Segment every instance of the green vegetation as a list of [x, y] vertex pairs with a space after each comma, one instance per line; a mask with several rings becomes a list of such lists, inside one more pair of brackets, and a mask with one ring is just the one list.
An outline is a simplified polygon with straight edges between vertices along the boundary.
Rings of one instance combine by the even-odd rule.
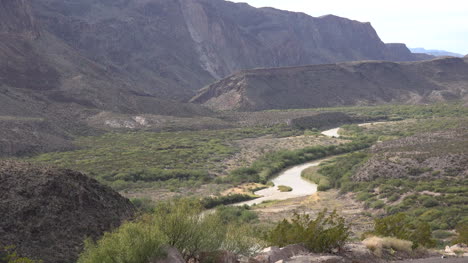
[[281, 192], [290, 192], [294, 189], [288, 186], [280, 185], [279, 187], [278, 185], [278, 190]]
[[19, 256], [15, 250], [15, 246], [5, 246], [7, 247], [0, 248], [0, 262], [3, 263], [40, 263], [43, 261], [37, 261], [24, 257]]
[[317, 190], [320, 191], [326, 191], [332, 188], [333, 188], [330, 183], [329, 179], [325, 176], [322, 175], [317, 172], [317, 167], [312, 167], [305, 169], [301, 174], [302, 177], [318, 185]]
[[210, 173], [222, 171], [220, 161], [234, 154], [238, 150], [231, 145], [233, 140], [257, 137], [269, 134], [276, 136], [289, 136], [299, 133], [284, 126], [277, 126], [269, 128], [252, 128], [173, 132], [146, 132], [108, 133], [101, 136], [80, 137], [76, 139], [75, 144], [81, 149], [74, 151], [42, 154], [32, 158], [28, 161], [44, 163], [72, 169], [82, 171], [97, 178], [102, 182], [111, 186], [117, 190], [139, 187], [160, 186], [198, 186], [211, 180]]
[[[370, 119], [403, 120], [401, 119], [421, 119], [437, 117], [464, 117], [468, 115], [468, 108], [462, 105], [464, 103], [437, 103], [439, 104], [419, 105], [388, 105], [368, 106], [358, 107], [356, 106], [306, 109], [310, 111], [327, 112], [341, 112], [349, 114], [352, 116], [366, 117]], [[304, 109], [292, 109], [288, 111], [304, 111]], [[278, 110], [270, 110], [273, 111], [280, 111]]]
[[243, 194], [233, 194], [229, 195], [216, 197], [206, 197], [201, 200], [201, 203], [204, 208], [209, 209], [222, 205], [226, 205], [233, 204], [245, 201], [251, 200], [256, 198], [256, 196], [247, 195]]
[[270, 244], [281, 247], [292, 244], [304, 244], [305, 247], [316, 253], [329, 252], [336, 248], [340, 248], [344, 245], [350, 234], [349, 229], [346, 225], [343, 217], [338, 216], [337, 212], [335, 211], [327, 215], [327, 211], [325, 210], [318, 214], [317, 219], [311, 219], [309, 215], [303, 214], [304, 215], [294, 214], [293, 219], [289, 221], [285, 219], [277, 224], [276, 227], [267, 234], [267, 239]]
[[229, 182], [236, 183], [257, 182], [266, 183], [270, 178], [282, 170], [290, 166], [303, 163], [314, 160], [320, 159], [326, 157], [355, 151], [370, 147], [375, 141], [375, 137], [369, 136], [371, 137], [363, 136], [356, 139], [349, 143], [337, 145], [325, 146], [319, 146], [307, 147], [302, 149], [290, 151], [285, 150], [267, 154], [253, 163], [250, 167], [237, 169], [231, 172], [229, 176], [219, 182]]
[[427, 222], [419, 221], [415, 221], [409, 218], [406, 214], [402, 213], [397, 214], [393, 215], [382, 218], [375, 219], [375, 225], [374, 229], [373, 234], [384, 237], [394, 237], [399, 239], [408, 240], [413, 242], [413, 249], [419, 246], [423, 246], [429, 248], [435, 246], [435, 241], [432, 237], [431, 232], [431, 228]]
[[166, 242], [166, 238], [161, 232], [152, 219], [142, 220], [135, 222], [125, 223], [113, 232], [107, 233], [96, 243], [89, 239], [85, 243], [84, 251], [79, 258], [78, 263], [103, 263], [126, 262], [131, 263], [150, 262], [165, 256], [163, 247]]
[[374, 253], [377, 257], [383, 257], [383, 249], [389, 249], [391, 253], [397, 251], [401, 252], [410, 253], [413, 251], [413, 242], [406, 240], [399, 239], [392, 237], [377, 237], [373, 236], [362, 241], [365, 246]]
[[464, 244], [468, 244], [468, 222], [465, 221], [457, 226], [456, 229], [457, 235], [458, 235], [456, 239], [454, 241], [453, 239], [453, 244], [458, 244], [462, 243]]
[[224, 224], [228, 224], [233, 223], [238, 225], [243, 224], [249, 224], [254, 223], [258, 221], [258, 216], [254, 211], [253, 212], [249, 206], [219, 206], [216, 211], [219, 216], [221, 220]]
[[145, 215], [135, 222], [126, 223], [114, 232], [105, 234], [103, 238], [96, 242], [87, 241], [84, 252], [80, 256], [78, 263], [127, 262], [131, 263], [148, 262], [164, 257], [164, 248], [168, 246], [176, 248], [182, 253], [186, 261], [197, 260], [203, 255], [209, 255], [221, 250], [229, 251], [244, 255], [249, 255], [264, 247], [264, 242], [255, 237], [253, 229], [246, 223], [256, 220], [256, 215], [247, 208], [221, 208], [214, 213], [207, 213], [203, 211], [202, 205], [198, 201], [186, 199], [179, 199], [161, 203], [154, 208], [154, 213]]
[[[468, 179], [464, 179], [455, 177], [451, 178], [399, 179], [379, 178], [370, 182], [363, 181], [358, 183], [350, 178], [361, 164], [368, 158], [369, 154], [365, 153], [352, 153], [335, 159], [334, 161], [326, 163], [319, 169], [317, 177], [326, 177], [330, 182], [333, 187], [340, 189], [342, 193], [351, 191], [357, 193], [356, 199], [365, 202], [365, 207], [376, 209], [384, 209], [387, 215], [391, 215], [403, 212], [407, 213], [411, 218], [418, 218], [423, 221], [429, 223], [433, 230], [441, 229], [443, 230], [454, 229], [460, 222], [468, 222], [468, 215], [462, 211], [467, 211], [468, 207], [467, 203], [468, 197]], [[420, 193], [426, 191], [435, 194], [429, 195]]]
[[370, 154], [363, 152], [357, 152], [338, 157], [332, 160], [321, 165], [318, 171], [318, 174], [326, 178], [328, 180], [330, 188], [338, 188], [347, 189], [351, 187], [354, 183], [351, 177], [356, 169], [369, 158]]

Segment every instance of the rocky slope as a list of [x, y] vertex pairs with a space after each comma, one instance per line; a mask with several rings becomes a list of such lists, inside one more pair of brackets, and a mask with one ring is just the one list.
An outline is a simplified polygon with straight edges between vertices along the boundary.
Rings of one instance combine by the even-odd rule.
[[101, 185], [96, 181], [80, 173], [69, 170], [56, 169], [48, 167], [39, 167], [26, 163], [21, 163], [10, 161], [0, 161], [0, 212], [1, 216], [0, 225], [0, 247], [15, 245], [20, 255], [49, 262], [74, 262], [83, 246], [84, 238], [89, 237], [96, 238], [119, 225], [124, 220], [130, 219], [135, 211], [130, 202], [109, 188]]
[[203, 89], [191, 101], [195, 103], [200, 103], [217, 110], [257, 110], [303, 108], [391, 103], [423, 103], [456, 100], [468, 101], [468, 58], [444, 58], [418, 62], [405, 62], [399, 63], [375, 61], [356, 62], [284, 68], [250, 70], [241, 72], [219, 81]]
[[34, 11], [46, 30], [76, 49], [84, 56], [107, 67], [129, 78], [133, 84], [148, 93], [166, 98], [187, 99], [194, 95], [194, 91], [213, 81], [243, 69], [262, 67], [281, 67], [366, 59], [404, 61], [422, 59], [418, 56], [413, 54], [403, 45], [385, 45], [370, 24], [333, 16], [327, 16], [316, 18], [300, 13], [296, 13], [267, 8], [256, 9], [246, 4], [234, 3], [222, 0], [120, 0], [116, 1], [94, 0], [66, 1], [59, 0], [33, 0]]
[[371, 181], [378, 178], [400, 178], [433, 179], [443, 177], [455, 179], [456, 176], [463, 178], [468, 177], [468, 156], [466, 151], [468, 148], [468, 129], [462, 129], [439, 132], [425, 133], [396, 140], [388, 141], [373, 146], [371, 150], [373, 154], [372, 158], [368, 161], [358, 170], [353, 179], [357, 181]]

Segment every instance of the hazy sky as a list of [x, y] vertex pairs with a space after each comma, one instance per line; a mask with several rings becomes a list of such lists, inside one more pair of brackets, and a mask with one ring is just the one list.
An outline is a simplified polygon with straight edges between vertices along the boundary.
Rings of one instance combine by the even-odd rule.
[[263, 7], [268, 6], [286, 10], [303, 12], [316, 17], [328, 14], [332, 14], [363, 22], [370, 22], [385, 43], [406, 43], [408, 47], [423, 47], [427, 49], [440, 49], [468, 55], [468, 0], [444, 0], [440, 1], [428, 0], [389, 0], [385, 1], [379, 0], [228, 0], [234, 2], [246, 2], [255, 7]]

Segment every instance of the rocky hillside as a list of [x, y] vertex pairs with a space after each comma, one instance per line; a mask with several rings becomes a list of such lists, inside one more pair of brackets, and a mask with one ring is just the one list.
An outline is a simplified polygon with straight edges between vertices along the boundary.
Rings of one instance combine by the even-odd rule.
[[125, 76], [137, 87], [152, 95], [157, 95], [166, 98], [187, 99], [194, 95], [195, 91], [216, 79], [222, 78], [240, 70], [261, 67], [280, 67], [357, 60], [386, 60], [399, 61], [418, 60], [422, 58], [413, 54], [403, 45], [385, 45], [370, 24], [333, 16], [314, 18], [302, 13], [296, 13], [267, 8], [256, 9], [248, 5], [221, 0], [118, 0], [114, 1], [96, 0], [38, 0], [33, 2], [34, 10], [44, 29], [74, 48], [87, 58]]
[[375, 61], [356, 62], [284, 68], [250, 70], [241, 72], [219, 81], [201, 90], [197, 96], [191, 100], [195, 103], [200, 103], [217, 110], [257, 110], [303, 108], [323, 107], [349, 105], [367, 105], [387, 103], [423, 103], [456, 100], [468, 101], [468, 58], [444, 58], [418, 62], [403, 62], [399, 63]]
[[83, 246], [84, 238], [89, 237], [96, 238], [119, 225], [124, 220], [130, 219], [135, 211], [130, 202], [109, 188], [101, 185], [96, 181], [80, 173], [69, 170], [56, 169], [48, 167], [37, 167], [27, 163], [21, 163], [10, 161], [1, 161], [0, 166], [0, 211], [1, 216], [0, 225], [0, 247], [15, 245], [20, 255], [35, 259], [40, 259], [46, 262], [75, 262]]
[[442, 177], [456, 179], [456, 176], [463, 178], [468, 178], [468, 157], [467, 153], [468, 145], [468, 129], [462, 129], [438, 132], [425, 133], [396, 140], [388, 141], [373, 146], [371, 150], [373, 154], [372, 158], [368, 161], [358, 170], [353, 179], [357, 181], [370, 181], [380, 178], [401, 178], [434, 179]]

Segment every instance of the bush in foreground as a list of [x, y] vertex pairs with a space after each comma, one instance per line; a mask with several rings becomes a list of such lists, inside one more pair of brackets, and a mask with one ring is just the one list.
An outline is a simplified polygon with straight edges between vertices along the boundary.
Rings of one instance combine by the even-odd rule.
[[404, 213], [399, 213], [394, 215], [393, 215], [382, 218], [375, 219], [375, 225], [373, 234], [384, 237], [394, 237], [399, 239], [408, 240], [413, 242], [413, 249], [419, 246], [430, 247], [435, 247], [435, 241], [432, 237], [432, 233], [429, 223], [420, 221], [415, 222], [411, 222], [409, 217]]
[[316, 219], [311, 219], [309, 215], [303, 214], [304, 215], [294, 214], [293, 219], [289, 221], [285, 219], [276, 226], [267, 236], [267, 241], [272, 245], [283, 247], [287, 245], [303, 243], [305, 247], [314, 252], [320, 253], [323, 252], [331, 252], [333, 249], [340, 248], [344, 245], [350, 234], [349, 228], [345, 223], [344, 218], [339, 216], [336, 211], [335, 211], [328, 215], [326, 209], [319, 213]]
[[199, 201], [191, 199], [181, 199], [160, 203], [156, 206], [153, 213], [145, 215], [135, 222], [126, 223], [112, 233], [106, 233], [102, 239], [96, 242], [90, 240], [86, 241], [85, 251], [80, 255], [78, 263], [133, 263], [152, 262], [156, 259], [164, 257], [164, 247], [173, 247], [179, 250], [187, 261], [197, 262], [201, 255], [215, 253], [223, 250], [245, 255], [249, 255], [264, 247], [254, 233], [248, 222], [256, 219], [252, 213], [244, 208], [235, 209], [218, 209], [213, 213], [204, 210], [202, 205]]
[[383, 249], [392, 249], [395, 251], [410, 253], [412, 250], [413, 242], [407, 240], [403, 240], [391, 237], [377, 237], [373, 236], [375, 237], [370, 237], [362, 241], [365, 246], [374, 253], [374, 254], [379, 257], [383, 257], [382, 256]]
[[120, 228], [113, 232], [107, 233], [96, 243], [91, 240], [86, 240], [84, 252], [79, 257], [78, 263], [112, 263], [119, 262], [134, 263], [149, 262], [153, 260], [161, 258], [165, 256], [163, 247], [166, 242], [165, 238], [150, 218], [148, 222], [143, 220], [136, 222], [124, 223]]

